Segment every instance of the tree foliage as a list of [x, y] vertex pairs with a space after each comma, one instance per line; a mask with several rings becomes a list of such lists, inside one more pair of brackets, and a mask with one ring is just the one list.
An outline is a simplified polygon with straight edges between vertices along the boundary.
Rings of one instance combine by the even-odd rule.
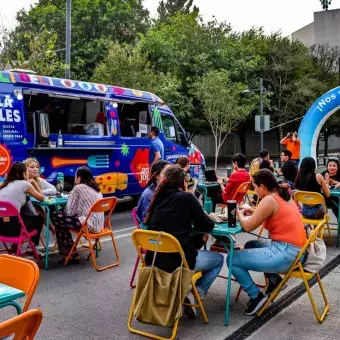
[[217, 162], [220, 149], [226, 139], [227, 135], [243, 121], [244, 121], [250, 112], [250, 106], [248, 105], [241, 104], [241, 92], [247, 88], [246, 84], [238, 83], [232, 83], [229, 78], [229, 75], [227, 71], [210, 71], [194, 84], [195, 94], [202, 106], [202, 112], [209, 124], [210, 128], [215, 140], [215, 171], [217, 168]]
[[193, 12], [197, 13], [199, 12], [199, 8], [195, 6], [194, 5], [192, 9], [193, 1], [194, 0], [161, 0], [157, 9], [160, 21], [167, 21], [169, 17], [170, 17], [178, 12], [185, 13], [187, 14]]
[[[135, 43], [141, 33], [145, 33], [150, 25], [149, 18], [149, 12], [142, 6], [142, 0], [72, 0], [72, 33], [71, 74], [73, 78], [89, 79], [94, 69], [106, 55], [111, 41], [130, 44]], [[17, 50], [23, 51], [24, 58], [28, 59], [30, 51], [29, 44], [26, 38], [26, 34], [34, 34], [42, 29], [46, 29], [53, 34], [57, 34], [56, 49], [60, 63], [65, 61], [65, 38], [66, 0], [39, 0], [37, 4], [32, 6], [29, 11], [22, 10], [17, 13], [18, 24], [11, 34], [11, 40], [6, 49], [12, 54], [12, 59], [15, 59]]]

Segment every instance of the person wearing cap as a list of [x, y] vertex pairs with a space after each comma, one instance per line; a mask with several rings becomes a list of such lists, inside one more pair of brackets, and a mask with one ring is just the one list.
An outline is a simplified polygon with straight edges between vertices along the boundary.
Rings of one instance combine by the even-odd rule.
[[139, 199], [137, 206], [137, 215], [138, 219], [142, 222], [145, 218], [151, 201], [158, 183], [163, 179], [161, 174], [164, 169], [171, 165], [171, 163], [163, 160], [159, 160], [152, 166], [150, 179], [146, 188]]
[[301, 143], [299, 139], [297, 137], [297, 133], [296, 130], [293, 134], [293, 132], [289, 132], [280, 142], [281, 145], [285, 145], [287, 150], [288, 150], [292, 153], [291, 160], [295, 161], [298, 165], [300, 158], [300, 149]]

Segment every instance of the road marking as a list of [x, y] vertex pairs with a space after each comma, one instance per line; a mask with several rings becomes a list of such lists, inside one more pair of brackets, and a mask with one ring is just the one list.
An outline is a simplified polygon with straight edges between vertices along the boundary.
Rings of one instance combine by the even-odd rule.
[[114, 230], [112, 231], [115, 233], [116, 233], [129, 230], [134, 229], [136, 229], [136, 227], [131, 227], [122, 229]]
[[125, 233], [127, 234], [123, 234], [116, 236], [115, 235], [115, 239], [123, 238], [131, 235], [133, 233]]

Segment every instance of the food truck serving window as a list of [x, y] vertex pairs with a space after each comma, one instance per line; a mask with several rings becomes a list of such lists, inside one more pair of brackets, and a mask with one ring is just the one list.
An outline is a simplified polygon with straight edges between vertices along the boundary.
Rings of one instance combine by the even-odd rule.
[[69, 96], [61, 94], [49, 93], [43, 93], [31, 91], [24, 91], [24, 98], [25, 108], [27, 115], [27, 122], [28, 132], [34, 133], [34, 122], [43, 115], [45, 122], [47, 118], [50, 132], [51, 133], [58, 133], [60, 129], [63, 134], [82, 135], [97, 135], [104, 136], [108, 134], [106, 113], [105, 106], [105, 101], [95, 97], [91, 97]]

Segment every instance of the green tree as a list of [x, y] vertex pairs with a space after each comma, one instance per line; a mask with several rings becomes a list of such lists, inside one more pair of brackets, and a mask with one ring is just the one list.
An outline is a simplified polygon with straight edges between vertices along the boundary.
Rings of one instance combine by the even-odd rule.
[[[90, 78], [94, 69], [106, 55], [111, 41], [131, 44], [137, 41], [139, 34], [146, 32], [150, 24], [149, 19], [149, 12], [142, 6], [142, 0], [72, 0], [72, 39], [71, 72], [72, 77], [86, 80]], [[59, 61], [64, 63], [65, 53], [66, 0], [40, 0], [27, 11], [22, 10], [17, 13], [18, 24], [13, 31], [10, 42], [6, 49], [12, 53], [12, 59], [16, 58], [16, 51], [23, 51], [26, 60], [30, 52], [29, 45], [25, 34], [37, 32], [45, 28], [50, 32], [57, 34], [56, 49]], [[63, 75], [63, 70], [59, 71], [59, 76]]]
[[246, 119], [250, 112], [251, 106], [249, 105], [241, 105], [241, 92], [246, 89], [247, 86], [241, 83], [232, 83], [229, 78], [229, 75], [227, 71], [212, 71], [204, 75], [201, 80], [195, 83], [194, 87], [196, 96], [200, 102], [202, 108], [202, 112], [208, 123], [215, 140], [215, 170], [217, 169], [217, 165], [219, 153], [221, 147], [225, 141], [229, 133], [239, 125], [243, 121]]
[[36, 33], [28, 33], [24, 36], [28, 40], [29, 50], [28, 58], [26, 60], [24, 52], [19, 50], [16, 54], [16, 58], [9, 61], [14, 68], [20, 68], [35, 70], [38, 74], [42, 74], [48, 76], [53, 76], [57, 72], [64, 68], [64, 66], [58, 59], [55, 51], [55, 47], [57, 39], [57, 33], [51, 33], [45, 29], [40, 32]]
[[193, 1], [194, 0], [161, 0], [157, 9], [160, 21], [167, 21], [169, 17], [177, 13], [177, 12], [186, 13], [196, 12], [197, 13], [199, 12], [199, 8], [195, 6], [192, 9]]
[[179, 116], [184, 116], [185, 108], [188, 105], [179, 90], [181, 86], [181, 82], [175, 76], [170, 73], [164, 73], [160, 72], [156, 74], [152, 70], [146, 54], [142, 52], [139, 46], [134, 47], [127, 45], [116, 44], [111, 45], [107, 56], [95, 70], [92, 79], [95, 82], [110, 84], [124, 87], [133, 88], [155, 93], [167, 103], [175, 108], [176, 112]]
[[[279, 34], [273, 34], [267, 38], [268, 42], [267, 48], [263, 52], [266, 56], [267, 61], [264, 70], [264, 85], [267, 90], [271, 92], [270, 103], [273, 114], [271, 120], [274, 125], [278, 125], [283, 124], [293, 119], [304, 115], [309, 107], [322, 91], [323, 87], [322, 83], [315, 77], [315, 71], [307, 47], [298, 41], [291, 41], [290, 38], [283, 37]], [[283, 134], [281, 126], [278, 131], [278, 141], [282, 138]]]
[[[179, 13], [169, 18], [169, 22], [157, 22], [141, 40], [139, 45], [144, 53], [148, 55], [150, 66], [155, 74], [162, 72], [165, 74], [171, 74], [179, 80], [181, 84], [180, 91], [183, 105], [181, 105], [181, 121], [186, 129], [190, 130], [193, 135], [200, 134], [205, 134], [210, 129], [206, 121], [200, 112], [200, 106], [199, 102], [191, 90], [194, 83], [200, 79], [204, 74], [212, 70], [221, 68], [221, 62], [223, 58], [221, 46], [228, 33], [231, 30], [229, 25], [223, 23], [219, 23], [215, 20], [211, 22], [206, 23], [195, 13], [186, 14], [184, 13]], [[175, 112], [177, 115], [177, 107], [173, 106]]]

